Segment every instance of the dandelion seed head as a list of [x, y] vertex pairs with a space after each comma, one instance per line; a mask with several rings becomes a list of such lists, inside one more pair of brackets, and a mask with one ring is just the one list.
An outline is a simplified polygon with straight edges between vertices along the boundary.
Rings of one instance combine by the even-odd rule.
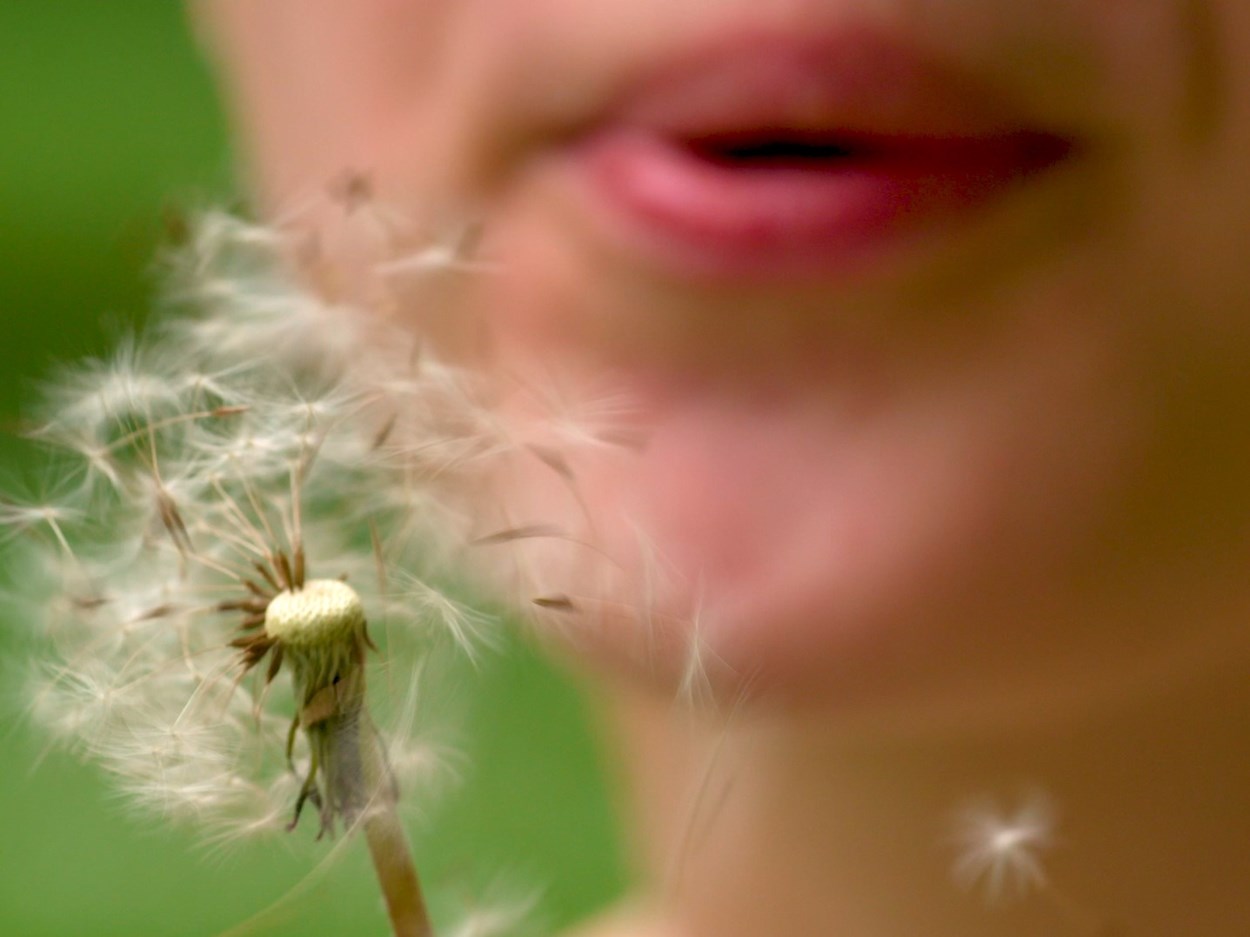
[[[40, 647], [24, 690], [27, 714], [69, 749], [101, 765], [130, 803], [156, 815], [192, 821], [217, 844], [286, 827], [305, 799], [319, 807], [324, 830], [394, 796], [386, 777], [406, 785], [446, 776], [449, 758], [406, 713], [416, 703], [388, 698], [440, 639], [449, 632], [465, 650], [483, 647], [487, 619], [446, 593], [442, 570], [466, 539], [473, 511], [464, 498], [491, 455], [506, 447], [480, 399], [475, 380], [422, 350], [407, 328], [357, 304], [350, 293], [329, 297], [290, 272], [296, 250], [288, 233], [211, 212], [199, 220], [184, 251], [171, 261], [175, 314], [105, 358], [63, 371], [49, 388], [34, 438], [55, 461], [44, 494], [0, 497], [0, 545], [9, 551], [10, 588]], [[394, 753], [394, 766], [371, 781], [356, 766], [324, 771], [326, 758], [342, 759], [339, 724], [377, 735], [375, 750]], [[390, 220], [361, 207], [352, 222], [376, 227], [371, 249], [384, 253]], [[385, 662], [373, 648], [365, 620], [386, 621]], [[365, 672], [384, 668], [388, 680], [366, 683]]]
[[353, 588], [339, 580], [311, 580], [300, 589], [282, 591], [270, 601], [265, 613], [264, 628], [269, 636], [293, 647], [312, 647], [331, 644], [349, 637], [365, 626], [365, 614], [360, 598]]

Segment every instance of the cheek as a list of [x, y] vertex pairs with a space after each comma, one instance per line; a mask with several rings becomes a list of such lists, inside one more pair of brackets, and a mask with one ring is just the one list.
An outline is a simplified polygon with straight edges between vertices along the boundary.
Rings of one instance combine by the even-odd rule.
[[281, 218], [348, 172], [368, 176], [381, 198], [417, 211], [423, 221], [431, 195], [460, 177], [467, 158], [476, 172], [481, 155], [473, 152], [472, 128], [501, 89], [487, 87], [492, 71], [482, 65], [499, 39], [497, 3], [442, 0], [365, 0], [347, 5], [330, 0], [275, 0], [261, 4], [228, 0], [208, 0], [197, 7], [199, 22], [211, 41], [235, 121], [247, 142], [255, 186], [270, 210]]

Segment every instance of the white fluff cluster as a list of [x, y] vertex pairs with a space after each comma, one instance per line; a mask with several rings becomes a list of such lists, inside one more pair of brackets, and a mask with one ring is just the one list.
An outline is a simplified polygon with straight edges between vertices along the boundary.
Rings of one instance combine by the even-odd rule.
[[[307, 578], [346, 579], [362, 600], [379, 653], [366, 655], [374, 670], [383, 663], [405, 692], [399, 715], [413, 710], [412, 688], [424, 648], [448, 635], [470, 649], [490, 623], [439, 588], [437, 573], [469, 535], [470, 521], [459, 509], [489, 460], [506, 447], [465, 375], [426, 355], [413, 334], [374, 309], [355, 308], [347, 295], [302, 289], [289, 273], [291, 240], [282, 234], [223, 214], [209, 214], [193, 229], [176, 262], [177, 297], [189, 310], [102, 360], [65, 372], [51, 387], [35, 438], [55, 454], [56, 478], [40, 483], [51, 499], [3, 499], [0, 511], [20, 572], [13, 590], [45, 646], [30, 704], [35, 718], [53, 734], [104, 765], [134, 800], [160, 814], [202, 820], [218, 838], [286, 825], [310, 757], [302, 739], [287, 762], [288, 731], [300, 707], [274, 653], [264, 660], [255, 640], [267, 601]], [[428, 770], [435, 759], [422, 742], [385, 728], [391, 765]]]
[[953, 835], [958, 854], [952, 871], [956, 881], [964, 888], [981, 890], [986, 900], [992, 903], [1024, 897], [1046, 889], [1049, 884], [1043, 861], [1044, 855], [1054, 846], [1057, 812], [1053, 800], [1042, 789], [1032, 789], [1027, 792], [1014, 810], [1005, 810], [991, 800], [983, 798], [967, 804], [954, 818]]

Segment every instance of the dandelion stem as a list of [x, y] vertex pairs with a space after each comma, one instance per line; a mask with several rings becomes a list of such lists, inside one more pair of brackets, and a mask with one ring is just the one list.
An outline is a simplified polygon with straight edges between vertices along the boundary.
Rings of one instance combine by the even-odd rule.
[[363, 823], [365, 837], [380, 887], [386, 902], [388, 914], [395, 937], [432, 937], [433, 931], [405, 833], [393, 807], [384, 804], [380, 809], [372, 810]]
[[432, 937], [433, 931], [406, 834], [396, 808], [397, 792], [382, 741], [375, 731], [366, 731], [360, 734], [360, 753], [363, 772], [373, 794], [370, 806], [365, 813], [362, 822], [365, 838], [395, 937]]

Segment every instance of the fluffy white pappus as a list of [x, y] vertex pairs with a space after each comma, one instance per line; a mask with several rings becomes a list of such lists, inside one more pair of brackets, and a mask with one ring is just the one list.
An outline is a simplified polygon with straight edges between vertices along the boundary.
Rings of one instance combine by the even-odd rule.
[[169, 297], [188, 313], [166, 326], [184, 345], [201, 349], [212, 361], [235, 362], [267, 358], [302, 364], [342, 366], [362, 347], [364, 320], [359, 312], [299, 284], [292, 274], [293, 257], [289, 238], [279, 231], [223, 213], [209, 211], [197, 220], [188, 243], [171, 255]]
[[1057, 811], [1053, 800], [1044, 790], [1033, 788], [1024, 792], [1013, 808], [1006, 808], [989, 798], [981, 798], [968, 803], [953, 815], [951, 837], [957, 854], [951, 871], [956, 882], [966, 890], [979, 890], [987, 902], [994, 903], [1023, 898], [1046, 889], [1049, 884], [1043, 857], [1055, 845]]
[[539, 918], [540, 894], [515, 888], [500, 882], [496, 882], [483, 889], [483, 894], [473, 905], [463, 908], [446, 930], [446, 937], [522, 937], [550, 932]]
[[122, 342], [108, 359], [89, 360], [74, 368], [65, 368], [45, 388], [45, 409], [50, 417], [40, 432], [54, 440], [70, 443], [85, 441], [105, 442], [110, 433], [132, 421], [149, 422], [177, 411], [183, 401], [179, 386], [179, 360], [185, 355], [180, 351], [143, 345], [136, 337]]
[[[433, 629], [430, 638], [437, 639], [441, 633], [469, 659], [476, 664], [482, 651], [489, 649], [498, 649], [502, 639], [497, 618], [435, 586], [425, 579], [402, 570], [396, 573], [389, 591], [392, 617], [399, 618], [407, 617]], [[405, 610], [415, 611], [416, 615], [405, 615]]]
[[355, 731], [376, 736], [390, 760], [382, 787], [446, 779], [453, 761], [411, 716], [413, 675], [432, 648], [450, 644], [472, 653], [491, 642], [491, 620], [444, 590], [447, 563], [461, 553], [473, 527], [470, 495], [493, 455], [508, 446], [480, 401], [474, 379], [421, 350], [410, 331], [341, 297], [329, 302], [292, 275], [291, 264], [308, 261], [285, 233], [211, 212], [201, 219], [174, 264], [177, 297], [193, 308], [122, 345], [113, 356], [63, 371], [48, 389], [42, 419], [32, 435], [56, 463], [52, 498], [0, 498], [0, 530], [12, 556], [13, 592], [40, 637], [25, 702], [31, 717], [77, 753], [101, 763], [132, 802], [160, 816], [195, 820], [215, 843], [286, 827], [305, 800], [325, 801], [310, 788], [318, 771], [313, 743], [295, 731], [317, 718], [312, 690], [297, 700], [294, 687], [312, 671], [264, 627], [268, 602], [315, 579], [345, 578], [360, 598], [370, 627], [343, 658], [387, 677], [370, 683], [365, 709], [342, 712]]
[[83, 507], [69, 503], [57, 503], [51, 500], [21, 502], [0, 500], [0, 538], [11, 539], [31, 530], [43, 528], [62, 545], [64, 549], [70, 549], [64, 535], [65, 527], [83, 522], [87, 515]]

